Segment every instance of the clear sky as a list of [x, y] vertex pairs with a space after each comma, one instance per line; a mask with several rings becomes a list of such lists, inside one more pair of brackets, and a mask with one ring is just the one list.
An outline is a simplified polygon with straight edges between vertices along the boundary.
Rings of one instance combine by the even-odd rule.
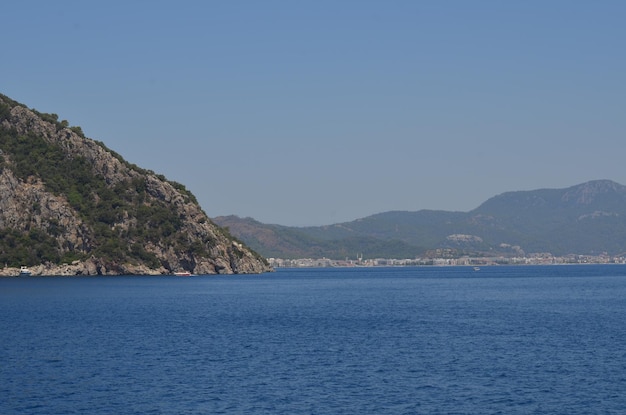
[[232, 214], [284, 225], [322, 225], [352, 220], [385, 211], [432, 209], [469, 211], [487, 199], [504, 191], [567, 187], [595, 179], [610, 179], [626, 185], [626, 1], [447, 1], [325, 0], [203, 1], [9, 1], [1, 7], [0, 92], [39, 111], [55, 113], [136, 164], [182, 183], [195, 194], [209, 217]]

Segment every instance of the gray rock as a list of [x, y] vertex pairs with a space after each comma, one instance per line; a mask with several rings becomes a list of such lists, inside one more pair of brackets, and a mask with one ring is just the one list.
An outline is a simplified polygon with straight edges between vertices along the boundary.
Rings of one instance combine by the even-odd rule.
[[[142, 179], [146, 186], [146, 199], [143, 203], [163, 205], [172, 210], [180, 220], [180, 225], [176, 230], [177, 240], [184, 241], [186, 249], [176, 250], [166, 241], [146, 243], [129, 235], [120, 243], [129, 248], [140, 242], [144, 250], [157, 258], [162, 266], [155, 267], [141, 261], [130, 263], [112, 262], [108, 259], [95, 257], [69, 264], [23, 264], [29, 266], [34, 275], [80, 275], [171, 274], [177, 271], [186, 270], [195, 274], [217, 274], [258, 273], [272, 271], [266, 261], [246, 247], [233, 242], [226, 232], [213, 223], [189, 194], [182, 193], [171, 183], [152, 172], [133, 167], [92, 139], [82, 137], [72, 130], [44, 120], [31, 110], [19, 105], [11, 108], [9, 117], [1, 121], [0, 127], [7, 130], [13, 129], [21, 135], [36, 134], [51, 144], [60, 147], [68, 158], [81, 157], [88, 161], [94, 175], [102, 177], [109, 188], [124, 182], [130, 183], [135, 179]], [[84, 257], [96, 248], [100, 236], [95, 229], [84, 221], [68, 200], [68, 195], [56, 195], [50, 192], [39, 177], [31, 176], [26, 179], [16, 177], [9, 167], [0, 170], [0, 229], [7, 228], [24, 232], [35, 228], [55, 237], [59, 253], [75, 252]], [[120, 219], [111, 224], [111, 230], [126, 231], [135, 227], [139, 219], [126, 210]], [[4, 149], [0, 156], [0, 161], [9, 166], [12, 162], [11, 154]], [[12, 275], [18, 273], [19, 269], [4, 267], [0, 275]], [[202, 247], [201, 251], [210, 253], [198, 255], [191, 246]], [[10, 105], [9, 101], [0, 96], [0, 105]]]

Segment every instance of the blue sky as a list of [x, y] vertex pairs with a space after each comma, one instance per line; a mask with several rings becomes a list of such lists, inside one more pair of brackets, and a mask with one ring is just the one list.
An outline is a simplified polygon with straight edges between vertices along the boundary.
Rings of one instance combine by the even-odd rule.
[[183, 184], [194, 193], [209, 216], [234, 214], [268, 223], [303, 226], [338, 223], [386, 211], [432, 209], [468, 211], [494, 195], [507, 191], [566, 187], [595, 179], [611, 179], [626, 185], [625, 151], [626, 147], [626, 2], [620, 1], [214, 1], [111, 1], [103, 2], [77, 1], [22, 1], [3, 4], [0, 92], [41, 112], [53, 112], [141, 167], [151, 169]]

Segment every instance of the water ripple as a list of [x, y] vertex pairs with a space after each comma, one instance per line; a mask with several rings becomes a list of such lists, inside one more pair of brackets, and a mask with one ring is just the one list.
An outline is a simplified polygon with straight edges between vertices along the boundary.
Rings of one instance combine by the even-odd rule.
[[570, 268], [571, 275], [550, 275], [551, 268], [501, 268], [487, 279], [449, 269], [439, 275], [437, 269], [353, 270], [284, 271], [262, 277], [134, 278], [92, 278], [0, 280], [0, 413], [5, 414], [248, 414], [586, 414], [591, 413], [618, 414], [626, 405], [626, 326], [626, 268]]

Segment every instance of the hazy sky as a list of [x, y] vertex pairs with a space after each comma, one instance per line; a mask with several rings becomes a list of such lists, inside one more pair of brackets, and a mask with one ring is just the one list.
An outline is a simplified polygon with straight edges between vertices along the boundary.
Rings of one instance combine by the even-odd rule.
[[136, 164], [182, 183], [195, 194], [209, 217], [232, 214], [283, 225], [319, 225], [347, 221], [390, 210], [436, 209], [466, 211], [504, 191], [567, 187], [594, 179], [611, 179], [626, 185], [626, 1], [417, 1], [312, 1], [153, 1], [60, 1], [15, 1], [3, 3], [0, 30], [0, 92], [39, 111], [55, 113]]

